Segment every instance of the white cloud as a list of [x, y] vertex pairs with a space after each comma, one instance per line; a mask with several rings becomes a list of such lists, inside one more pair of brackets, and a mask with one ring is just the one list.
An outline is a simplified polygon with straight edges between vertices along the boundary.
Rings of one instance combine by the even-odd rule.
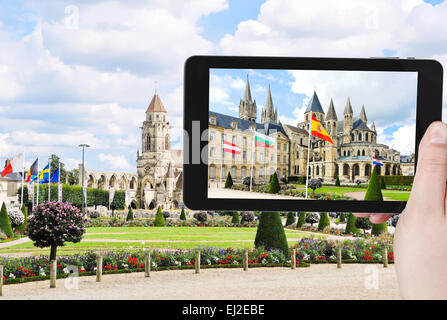
[[384, 133], [384, 128], [377, 127], [378, 139], [377, 143], [382, 143], [387, 145], [391, 148], [395, 149], [401, 152], [402, 155], [410, 155], [415, 152], [414, 145], [415, 147], [415, 143], [416, 127], [414, 123], [410, 125], [402, 126], [393, 132], [391, 136], [386, 136]]
[[99, 153], [98, 158], [101, 162], [105, 162], [107, 167], [113, 170], [127, 170], [131, 167], [127, 159], [122, 155], [118, 155]]

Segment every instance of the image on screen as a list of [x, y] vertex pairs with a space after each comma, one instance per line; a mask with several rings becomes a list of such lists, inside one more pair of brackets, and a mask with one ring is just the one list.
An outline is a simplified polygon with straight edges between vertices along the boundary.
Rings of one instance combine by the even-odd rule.
[[408, 201], [414, 174], [417, 94], [417, 72], [304, 70], [240, 69], [214, 69], [210, 69], [208, 147], [208, 198], [333, 200]]

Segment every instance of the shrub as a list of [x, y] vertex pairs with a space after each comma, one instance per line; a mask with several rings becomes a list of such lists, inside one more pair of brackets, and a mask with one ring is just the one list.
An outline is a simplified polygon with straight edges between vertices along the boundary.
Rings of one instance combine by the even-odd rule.
[[355, 216], [351, 213], [348, 214], [348, 216], [345, 231], [346, 234], [355, 234], [359, 232], [359, 229], [355, 227], [357, 217]]
[[270, 179], [268, 191], [268, 193], [276, 194], [277, 193], [280, 191], [280, 187], [278, 179], [277, 174], [278, 173], [274, 172]]
[[5, 203], [3, 203], [1, 208], [0, 215], [0, 231], [1, 231], [9, 238], [13, 236], [13, 232], [11, 224], [9, 219], [8, 214]]
[[165, 220], [166, 219], [170, 217], [170, 213], [166, 211], [162, 211], [164, 212], [162, 213]]
[[22, 212], [24, 216], [24, 222], [19, 228], [19, 230], [23, 235], [26, 231], [26, 227], [28, 223], [28, 215], [27, 211], [28, 211], [25, 205], [23, 205], [21, 209]]
[[[247, 186], [250, 186], [250, 176], [247, 176], [243, 178], [243, 184]], [[254, 179], [252, 177], [251, 180], [252, 186], [255, 185]]]
[[165, 226], [165, 219], [164, 219], [161, 207], [159, 206], [157, 210], [157, 211], [154, 222], [154, 226]]
[[[380, 178], [381, 178], [377, 173], [377, 166], [375, 166], [370, 179], [364, 200], [369, 201], [383, 201], [383, 198], [381, 190], [381, 183]], [[371, 233], [373, 235], [378, 235], [382, 233], [387, 230], [386, 222], [379, 224], [375, 224], [372, 226]]]
[[17, 208], [11, 208], [8, 213], [9, 221], [10, 219], [11, 226], [14, 230], [20, 226], [24, 223], [24, 216], [22, 212]]
[[370, 230], [372, 226], [372, 224], [370, 221], [369, 217], [357, 217], [355, 224], [356, 227], [362, 229], [364, 234], [366, 233], [366, 230]]
[[305, 212], [301, 212], [300, 211], [298, 220], [297, 225], [297, 227], [299, 227], [303, 226], [306, 222], [306, 214]]
[[184, 208], [182, 208], [180, 216], [180, 220], [186, 220], [186, 216]]
[[308, 212], [307, 214], [306, 212], [306, 217], [305, 219], [306, 223], [312, 224], [310, 225], [313, 226], [313, 224], [318, 222], [319, 220], [318, 216], [317, 214], [312, 212]]
[[294, 224], [296, 221], [295, 217], [295, 213], [293, 212], [289, 212], [287, 216], [287, 220], [286, 221], [285, 226], [288, 226]]
[[278, 212], [262, 212], [261, 216], [257, 230], [255, 241], [255, 247], [263, 247], [267, 249], [278, 249], [282, 251], [284, 255], [288, 256], [289, 255], [287, 239], [285, 233], [284, 228], [282, 224], [280, 216]]
[[373, 235], [377, 236], [387, 231], [387, 226], [386, 222], [382, 222], [384, 223], [377, 224], [373, 224], [372, 227], [371, 231], [371, 235]]
[[207, 221], [207, 214], [208, 213], [200, 211], [202, 212], [196, 212], [193, 216], [194, 218], [200, 222], [204, 222]]
[[289, 183], [305, 184], [306, 182], [306, 176], [289, 176], [288, 179]]
[[393, 227], [396, 227], [399, 219], [399, 214], [394, 214], [391, 218], [391, 223]]
[[325, 227], [330, 226], [330, 220], [328, 214], [325, 212], [321, 213], [320, 212], [320, 217], [318, 227], [317, 229], [320, 231], [323, 231]]
[[341, 223], [342, 223], [346, 222], [345, 213], [340, 213], [340, 215], [339, 219]]
[[308, 181], [308, 187], [312, 189], [314, 194], [315, 190], [322, 187], [322, 183], [320, 179], [315, 179], [313, 178]]
[[234, 211], [236, 212], [233, 212], [233, 214], [231, 223], [234, 224], [239, 224], [240, 220], [239, 222], [239, 217], [238, 212]]
[[130, 221], [134, 220], [134, 217], [132, 208], [130, 207], [128, 211], [128, 214], [126, 218], [126, 221]]
[[386, 188], [386, 186], [385, 181], [383, 176], [381, 176], [380, 179], [381, 185], [381, 189], [385, 190]]
[[335, 186], [340, 186], [340, 181], [338, 176], [336, 177]]
[[241, 223], [248, 223], [254, 221], [255, 216], [253, 212], [243, 212], [241, 215]]
[[390, 176], [383, 176], [384, 182], [387, 185], [411, 185], [413, 184], [414, 176], [392, 175], [388, 175]]
[[34, 245], [41, 248], [50, 247], [50, 260], [56, 260], [56, 254], [57, 246], [64, 246], [66, 242], [80, 242], [85, 231], [85, 220], [84, 215], [79, 209], [68, 202], [56, 202], [48, 201], [37, 205], [34, 215], [30, 217], [27, 229], [29, 238], [33, 241]]
[[225, 186], [223, 187], [227, 188], [231, 188], [233, 185], [233, 181], [230, 173], [229, 171], [226, 179]]

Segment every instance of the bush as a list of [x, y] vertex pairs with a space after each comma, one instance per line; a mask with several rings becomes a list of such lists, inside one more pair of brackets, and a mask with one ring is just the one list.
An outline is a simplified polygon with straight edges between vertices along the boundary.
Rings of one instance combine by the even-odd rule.
[[399, 214], [394, 214], [391, 218], [391, 223], [393, 227], [396, 227], [399, 219]]
[[223, 187], [227, 188], [231, 188], [233, 185], [233, 181], [230, 173], [229, 171], [226, 179], [225, 186]]
[[267, 249], [280, 249], [285, 256], [289, 256], [288, 244], [283, 225], [282, 224], [280, 216], [278, 212], [262, 212], [261, 216], [257, 230], [255, 241], [255, 247], [263, 247]]
[[208, 213], [200, 211], [202, 212], [196, 212], [193, 216], [194, 218], [200, 222], [204, 222], [207, 221], [207, 214]]
[[11, 224], [9, 218], [5, 203], [3, 203], [1, 208], [0, 215], [0, 231], [1, 231], [9, 238], [11, 238], [13, 236], [13, 232]]
[[386, 188], [386, 187], [385, 181], [382, 175], [380, 178], [381, 185], [381, 189], [385, 190]]
[[411, 185], [413, 184], [414, 176], [393, 175], [385, 176], [382, 176], [386, 185]]
[[134, 220], [134, 217], [132, 208], [130, 207], [128, 211], [128, 214], [126, 218], [126, 221], [130, 221]]
[[239, 217], [238, 212], [234, 211], [236, 212], [233, 212], [233, 214], [231, 223], [234, 224], [239, 224], [240, 220], [239, 222]]
[[347, 222], [346, 221], [345, 214], [344, 213], [340, 213], [340, 215], [339, 219], [341, 223]]
[[359, 233], [359, 229], [357, 228], [356, 227], [356, 219], [358, 218], [351, 213], [348, 214], [348, 216], [345, 231], [346, 234], [355, 234]]
[[296, 221], [295, 217], [295, 213], [293, 212], [289, 212], [287, 216], [287, 220], [286, 221], [285, 226], [288, 226], [294, 224]]
[[277, 174], [278, 173], [274, 172], [270, 179], [268, 191], [268, 193], [276, 194], [277, 193], [280, 191], [280, 187], [278, 179]]
[[[383, 201], [383, 198], [381, 190], [381, 185], [380, 176], [378, 176], [377, 171], [377, 166], [375, 166], [371, 176], [364, 200], [369, 201]], [[379, 224], [375, 224], [372, 226], [371, 233], [373, 235], [378, 235], [382, 233], [387, 230], [387, 226], [385, 221], [384, 223]]]
[[310, 212], [308, 213], [306, 213], [306, 217], [305, 219], [306, 223], [312, 224], [310, 225], [313, 226], [313, 224], [318, 222], [319, 220], [318, 215], [316, 213]]
[[322, 187], [322, 183], [320, 179], [315, 179], [313, 178], [308, 181], [308, 187], [312, 189], [314, 194], [315, 190]]
[[164, 219], [161, 207], [159, 206], [157, 210], [157, 211], [154, 222], [154, 226], [165, 226], [165, 219]]
[[301, 212], [300, 211], [298, 220], [297, 225], [297, 227], [299, 227], [303, 226], [306, 222], [306, 214], [305, 212]]
[[320, 217], [318, 227], [317, 229], [320, 231], [323, 231], [325, 227], [330, 226], [330, 220], [328, 215], [325, 211], [324, 213], [320, 213]]
[[306, 183], [306, 176], [290, 176], [289, 175], [288, 180], [289, 183], [304, 184]]
[[50, 247], [50, 260], [56, 260], [56, 254], [57, 246], [64, 246], [66, 242], [70, 242], [75, 243], [80, 242], [85, 231], [85, 220], [84, 215], [79, 209], [68, 202], [47, 202], [37, 205], [34, 215], [30, 217], [27, 229], [29, 238], [33, 241], [34, 245], [41, 248]]
[[[250, 176], [247, 176], [243, 178], [243, 184], [247, 186], [250, 186]], [[254, 179], [252, 177], [251, 180], [252, 186], [255, 185]]]
[[369, 217], [357, 217], [355, 224], [356, 228], [362, 229], [364, 234], [366, 233], [366, 230], [370, 230], [372, 226], [372, 224], [370, 221]]
[[340, 181], [338, 176], [336, 177], [335, 186], [340, 186]]
[[162, 213], [165, 220], [166, 219], [170, 217], [170, 213], [166, 211], [162, 211], [164, 212]]
[[241, 215], [241, 223], [248, 223], [254, 221], [255, 216], [253, 212], [243, 212]]
[[27, 209], [25, 205], [23, 205], [21, 209], [22, 212], [24, 216], [24, 222], [19, 228], [19, 233], [20, 231], [23, 235], [26, 231], [26, 227], [28, 223], [28, 216]]
[[17, 208], [10, 208], [8, 215], [11, 225], [14, 231], [24, 223], [24, 216], [22, 212]]
[[186, 220], [186, 216], [184, 208], [182, 208], [180, 216], [180, 220], [184, 220], [185, 221]]
[[371, 231], [371, 235], [377, 236], [387, 231], [387, 226], [386, 222], [378, 224], [373, 224], [372, 227]]

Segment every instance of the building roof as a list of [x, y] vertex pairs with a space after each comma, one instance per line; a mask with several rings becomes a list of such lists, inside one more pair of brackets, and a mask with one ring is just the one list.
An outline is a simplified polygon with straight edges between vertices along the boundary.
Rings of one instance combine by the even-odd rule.
[[275, 132], [280, 132], [287, 136], [286, 132], [282, 126], [272, 121], [267, 122], [263, 124], [241, 119], [240, 118], [227, 115], [211, 111], [210, 110], [209, 115], [216, 117], [216, 126], [225, 128], [232, 129], [231, 125], [233, 121], [237, 121], [237, 126], [239, 130], [245, 131], [249, 130], [250, 126], [255, 125], [258, 132], [269, 135]]
[[363, 104], [362, 107], [360, 115], [360, 119], [364, 121], [366, 124], [367, 122], [367, 118], [365, 108]]
[[146, 112], [167, 112], [163, 105], [163, 104], [157, 93], [155, 93], [150, 103]]
[[308, 135], [309, 134], [306, 130], [293, 126], [287, 125], [283, 125], [283, 127], [286, 127], [292, 131], [297, 133], [302, 134]]
[[21, 173], [11, 173], [3, 177], [0, 176], [0, 180], [4, 180], [18, 182], [22, 180], [22, 176]]
[[[372, 131], [362, 120], [358, 118], [354, 118], [353, 121], [353, 131], [354, 129], [361, 130], [365, 130]], [[343, 132], [344, 124], [344, 122], [345, 121], [341, 120], [337, 122], [337, 133], [339, 133]]]
[[328, 111], [326, 115], [326, 121], [329, 120], [336, 120], [338, 119], [336, 113], [333, 102], [332, 97], [331, 99]]
[[346, 105], [344, 110], [344, 114], [353, 114], [353, 111], [352, 106], [350, 100], [350, 98], [348, 97]]
[[174, 189], [181, 190], [183, 189], [183, 172], [180, 172], [180, 174], [178, 176], [176, 184], [176, 188]]
[[315, 91], [314, 92], [306, 110], [305, 109], [306, 114], [308, 112], [319, 112], [324, 114], [324, 112], [322, 108], [319, 100], [317, 95]]

